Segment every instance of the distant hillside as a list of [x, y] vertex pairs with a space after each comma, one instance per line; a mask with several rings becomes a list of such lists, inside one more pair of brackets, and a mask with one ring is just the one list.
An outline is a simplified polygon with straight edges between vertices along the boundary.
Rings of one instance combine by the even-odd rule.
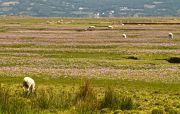
[[66, 17], [109, 17], [130, 16], [180, 16], [180, 0], [0, 0], [0, 15], [25, 15], [32, 16], [55, 17], [59, 16]]

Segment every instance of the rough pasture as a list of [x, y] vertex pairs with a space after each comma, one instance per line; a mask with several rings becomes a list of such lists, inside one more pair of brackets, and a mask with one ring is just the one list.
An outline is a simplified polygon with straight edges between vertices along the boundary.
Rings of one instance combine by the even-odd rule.
[[[163, 109], [168, 105], [175, 110], [179, 110], [179, 105], [178, 93], [180, 89], [180, 63], [170, 63], [166, 60], [172, 57], [180, 57], [180, 24], [170, 24], [166, 25], [162, 24], [140, 24], [130, 24], [122, 26], [122, 22], [151, 22], [180, 23], [180, 19], [166, 18], [140, 18], [95, 19], [63, 19], [63, 23], [47, 23], [48, 20], [56, 22], [61, 19], [55, 18], [31, 18], [9, 17], [5, 18], [1, 17], [0, 22], [0, 77], [0, 83], [5, 84], [16, 85], [20, 83], [24, 76], [33, 76], [40, 88], [49, 84], [56, 87], [56, 89], [61, 89], [63, 85], [69, 89], [65, 90], [68, 91], [75, 85], [74, 91], [77, 91], [77, 89], [82, 83], [81, 79], [86, 78], [91, 80], [95, 90], [99, 91], [98, 95], [104, 93], [105, 89], [108, 85], [111, 86], [120, 93], [132, 96], [138, 102], [140, 106], [136, 108], [136, 112], [151, 112], [154, 108]], [[103, 26], [112, 25], [114, 29], [98, 28], [93, 31], [83, 31], [92, 25]], [[167, 36], [170, 31], [177, 37], [171, 40]], [[125, 39], [122, 36], [123, 32], [127, 34], [129, 38]], [[137, 57], [137, 60], [127, 59], [132, 56]], [[147, 103], [143, 101], [147, 99]]]

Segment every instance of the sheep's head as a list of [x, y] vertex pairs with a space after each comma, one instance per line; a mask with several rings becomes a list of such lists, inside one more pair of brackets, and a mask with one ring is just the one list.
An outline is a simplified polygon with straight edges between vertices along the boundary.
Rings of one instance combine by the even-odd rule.
[[22, 86], [26, 88], [28, 88], [29, 87], [27, 83], [28, 82], [23, 81], [23, 82]]

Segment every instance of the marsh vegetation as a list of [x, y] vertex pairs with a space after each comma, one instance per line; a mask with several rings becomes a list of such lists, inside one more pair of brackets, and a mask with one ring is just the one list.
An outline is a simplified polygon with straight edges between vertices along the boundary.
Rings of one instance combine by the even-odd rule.
[[[63, 18], [63, 23], [56, 23], [62, 18], [49, 18], [15, 17], [1, 17], [0, 20], [0, 104], [0, 113], [26, 114], [37, 113], [43, 114], [52, 113], [68, 114], [77, 113], [87, 114], [96, 113], [112, 113], [116, 114], [120, 113], [155, 114], [163, 113], [172, 114], [176, 114], [180, 113], [180, 66], [179, 62], [180, 54], [180, 25], [175, 23], [180, 23], [180, 18], [127, 18], [97, 19], [76, 19], [72, 18], [68, 19]], [[28, 95], [24, 93], [21, 84], [25, 76], [31, 77], [35, 80], [37, 87], [35, 93]], [[101, 27], [97, 27], [92, 31], [85, 31], [90, 26], [106, 26], [111, 24], [114, 29], [108, 29]], [[168, 39], [168, 32], [174, 33], [174, 39]], [[123, 32], [129, 36], [126, 39], [122, 37]], [[147, 24], [138, 24], [138, 22], [150, 22]], [[124, 23], [137, 23], [121, 25]], [[47, 23], [49, 21], [54, 23]], [[152, 22], [154, 24], [148, 24]]]

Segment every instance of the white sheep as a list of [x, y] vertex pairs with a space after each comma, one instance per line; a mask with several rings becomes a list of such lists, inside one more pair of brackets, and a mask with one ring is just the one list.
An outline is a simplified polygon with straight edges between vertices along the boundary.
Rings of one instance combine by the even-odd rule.
[[95, 30], [96, 27], [94, 26], [89, 26], [87, 30], [91, 30], [89, 31]]
[[109, 25], [108, 28], [109, 29], [113, 29], [113, 26]]
[[28, 77], [25, 77], [23, 80], [23, 84], [22, 84], [24, 91], [28, 91], [26, 92], [30, 93], [35, 91], [35, 82], [32, 78]]
[[126, 34], [122, 34], [123, 38], [127, 38], [127, 35]]
[[50, 21], [46, 21], [47, 24], [51, 24], [51, 22]]
[[173, 33], [170, 32], [168, 35], [169, 38], [172, 39], [173, 39], [174, 36]]

